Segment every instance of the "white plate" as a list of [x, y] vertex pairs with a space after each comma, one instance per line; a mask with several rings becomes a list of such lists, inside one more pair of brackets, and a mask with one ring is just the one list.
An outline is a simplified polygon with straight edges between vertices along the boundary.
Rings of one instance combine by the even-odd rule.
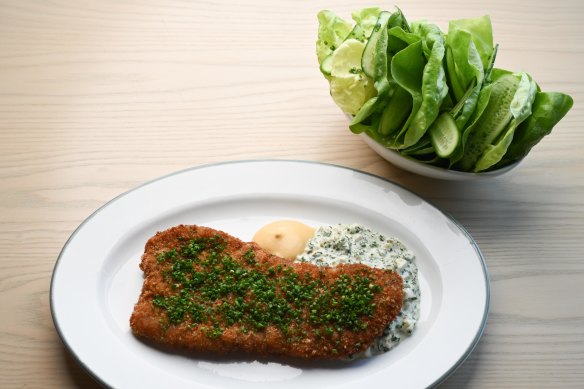
[[[489, 301], [489, 285], [487, 269], [476, 243], [456, 221], [408, 190], [376, 176], [342, 167], [311, 162], [270, 160], [233, 162], [199, 167], [176, 173], [143, 185], [114, 199], [85, 220], [64, 246], [54, 270], [51, 288], [51, 308], [55, 325], [63, 341], [83, 366], [103, 385], [118, 388], [272, 388], [276, 383], [280, 388], [385, 387], [389, 381], [393, 387], [423, 388], [440, 383], [461, 364], [477, 343], [486, 323]], [[315, 226], [336, 223], [361, 223], [386, 234], [398, 236], [416, 255], [421, 286], [421, 316], [415, 333], [387, 354], [351, 363], [313, 363], [292, 365], [223, 359], [202, 359], [184, 352], [168, 352], [145, 344], [133, 337], [129, 327], [129, 318], [142, 286], [142, 273], [138, 266], [145, 242], [156, 232], [178, 224], [199, 224], [223, 230], [244, 240], [250, 240], [254, 232], [265, 223], [282, 218], [293, 218]]]

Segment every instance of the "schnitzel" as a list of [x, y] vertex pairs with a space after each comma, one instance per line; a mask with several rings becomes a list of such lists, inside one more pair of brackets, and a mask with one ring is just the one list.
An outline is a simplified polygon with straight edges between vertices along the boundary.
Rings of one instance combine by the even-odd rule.
[[258, 356], [279, 356], [304, 359], [344, 359], [366, 349], [400, 313], [404, 298], [402, 280], [396, 272], [372, 268], [361, 264], [346, 264], [333, 267], [323, 267], [305, 263], [298, 263], [270, 254], [254, 243], [246, 243], [221, 231], [194, 225], [179, 225], [157, 234], [148, 240], [140, 265], [145, 277], [142, 291], [130, 319], [131, 329], [136, 336], [164, 344], [210, 354], [246, 353]]

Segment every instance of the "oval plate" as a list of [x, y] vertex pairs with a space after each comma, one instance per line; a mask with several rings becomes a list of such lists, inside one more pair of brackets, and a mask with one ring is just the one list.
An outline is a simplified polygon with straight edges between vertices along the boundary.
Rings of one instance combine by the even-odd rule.
[[[394, 387], [422, 388], [438, 384], [460, 365], [477, 344], [486, 323], [489, 301], [489, 278], [483, 258], [474, 240], [456, 221], [408, 190], [379, 177], [342, 167], [312, 162], [268, 160], [231, 162], [193, 168], [158, 179], [119, 196], [95, 212], [80, 225], [65, 244], [54, 269], [50, 295], [53, 319], [60, 337], [80, 363], [103, 385], [118, 388], [271, 388], [276, 384], [282, 387], [325, 388], [384, 386], [390, 381]], [[299, 220], [314, 226], [339, 223], [361, 223], [384, 234], [398, 237], [416, 254], [421, 290], [421, 313], [415, 332], [389, 353], [353, 362], [288, 364], [275, 361], [234, 360], [226, 358], [204, 359], [190, 353], [170, 351], [145, 344], [131, 334], [129, 318], [142, 287], [143, 277], [139, 265], [146, 241], [157, 232], [178, 224], [197, 224], [219, 229], [248, 241], [257, 229], [268, 222], [282, 218]]]

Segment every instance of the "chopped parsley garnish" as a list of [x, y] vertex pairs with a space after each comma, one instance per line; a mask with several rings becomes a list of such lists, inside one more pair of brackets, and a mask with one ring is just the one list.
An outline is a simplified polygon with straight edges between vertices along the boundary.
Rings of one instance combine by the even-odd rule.
[[158, 262], [162, 262], [167, 260], [169, 259], [176, 258], [178, 255], [177, 251], [174, 247], [174, 249], [158, 254], [157, 259]]
[[226, 328], [237, 325], [242, 333], [265, 330], [269, 326], [276, 326], [289, 339], [297, 339], [309, 336], [301, 327], [306, 323], [313, 327], [312, 334], [318, 337], [325, 336], [330, 337], [344, 330], [359, 331], [367, 328], [366, 318], [371, 317], [375, 310], [374, 296], [382, 290], [367, 277], [367, 272], [351, 276], [344, 274], [331, 281], [313, 277], [308, 273], [297, 273], [293, 267], [282, 264], [275, 266], [258, 263], [252, 246], [242, 256], [242, 261], [235, 261], [225, 250], [225, 242], [219, 235], [209, 238], [179, 239], [176, 247], [157, 255], [157, 259], [164, 268], [162, 272], [165, 279], [172, 287], [168, 294], [155, 296], [152, 301], [153, 306], [166, 312], [163, 327], [184, 323], [205, 333], [210, 338], [220, 337]]

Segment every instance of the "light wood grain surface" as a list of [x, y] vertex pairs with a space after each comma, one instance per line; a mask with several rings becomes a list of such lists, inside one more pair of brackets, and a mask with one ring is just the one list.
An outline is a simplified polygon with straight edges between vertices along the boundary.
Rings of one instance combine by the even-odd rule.
[[487, 329], [477, 348], [463, 366], [442, 385], [446, 388], [553, 387], [584, 387], [584, 110], [581, 105], [584, 98], [584, 3], [576, 0], [536, 1], [410, 1], [399, 4], [410, 19], [428, 19], [445, 28], [449, 19], [490, 14], [500, 49], [497, 66], [530, 72], [543, 89], [569, 92], [576, 102], [572, 111], [514, 172], [492, 181], [465, 183], [443, 182], [412, 175], [388, 164], [347, 130], [347, 121], [329, 97], [327, 83], [318, 71], [314, 49], [317, 10], [328, 7], [345, 16], [363, 4], [356, 1], [126, 1], [0, 1], [0, 361], [0, 388], [95, 388], [99, 387], [70, 355], [54, 330], [49, 308], [49, 282], [59, 251], [71, 233], [89, 214], [115, 196], [143, 182], [182, 168], [235, 159], [277, 158], [322, 161], [348, 166], [383, 176], [409, 188], [453, 215], [475, 237], [485, 255], [491, 275], [492, 299]]

